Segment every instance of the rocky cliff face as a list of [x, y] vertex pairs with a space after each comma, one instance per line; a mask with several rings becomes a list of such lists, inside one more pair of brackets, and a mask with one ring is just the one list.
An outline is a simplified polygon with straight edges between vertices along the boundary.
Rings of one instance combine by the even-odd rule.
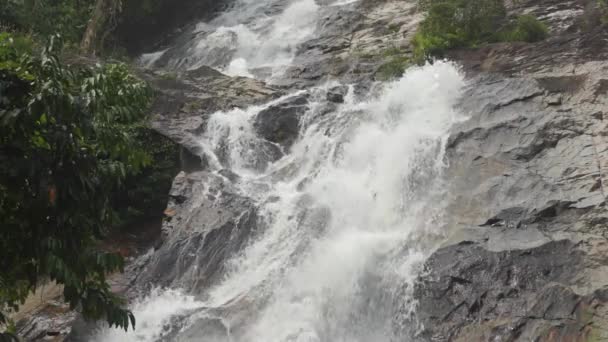
[[512, 9], [516, 12], [531, 12], [551, 23], [552, 37], [538, 44], [500, 44], [469, 51], [456, 51], [452, 57], [462, 62], [471, 76], [469, 89], [463, 99], [462, 107], [470, 116], [469, 120], [454, 129], [448, 149], [451, 202], [449, 230], [453, 237], [427, 261], [427, 271], [415, 290], [419, 301], [419, 318], [423, 324], [421, 339], [437, 341], [598, 341], [608, 338], [607, 276], [606, 231], [608, 223], [606, 204], [608, 165], [608, 132], [606, 86], [608, 75], [606, 30], [598, 28], [581, 29], [580, 23], [586, 14], [582, 3], [574, 1], [526, 1]]

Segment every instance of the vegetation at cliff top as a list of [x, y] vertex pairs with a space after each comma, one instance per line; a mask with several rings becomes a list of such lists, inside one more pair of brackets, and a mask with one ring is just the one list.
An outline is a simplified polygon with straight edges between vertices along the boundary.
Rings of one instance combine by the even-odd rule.
[[514, 21], [508, 21], [504, 0], [419, 0], [419, 8], [427, 13], [412, 41], [414, 48], [414, 60], [421, 62], [432, 57], [442, 57], [447, 50], [462, 47], [474, 47], [486, 43], [504, 41], [518, 41], [533, 42], [545, 39], [548, 34], [548, 27], [534, 17], [528, 15], [520, 16]]

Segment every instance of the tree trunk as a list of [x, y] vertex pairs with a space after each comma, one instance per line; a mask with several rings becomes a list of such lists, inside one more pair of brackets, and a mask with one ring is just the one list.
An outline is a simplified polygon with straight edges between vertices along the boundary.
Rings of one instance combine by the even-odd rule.
[[113, 30], [115, 25], [116, 17], [121, 8], [122, 0], [97, 0], [92, 14], [87, 26], [80, 46], [82, 53], [90, 55], [95, 55], [103, 39], [107, 34], [103, 31]]

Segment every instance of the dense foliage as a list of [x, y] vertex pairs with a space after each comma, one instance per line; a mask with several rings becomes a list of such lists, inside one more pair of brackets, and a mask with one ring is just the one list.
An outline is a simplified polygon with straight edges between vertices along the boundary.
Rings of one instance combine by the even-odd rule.
[[446, 50], [461, 47], [473, 47], [485, 43], [501, 41], [522, 41], [531, 42], [543, 39], [547, 36], [548, 31], [546, 26], [530, 15], [519, 17], [513, 24], [508, 21], [504, 0], [419, 0], [419, 7], [427, 13], [426, 18], [422, 21], [416, 34], [413, 39], [414, 51], [414, 58], [419, 62], [431, 57], [441, 57]]
[[38, 0], [34, 1], [28, 0], [0, 0], [0, 28], [15, 30], [26, 34], [30, 34], [45, 39], [50, 35], [56, 34], [60, 34], [67, 44], [78, 44], [90, 17], [91, 10], [95, 0]]
[[93, 35], [96, 41], [92, 42], [96, 52], [123, 58], [127, 52], [138, 54], [144, 47], [155, 43], [163, 36], [182, 24], [201, 16], [211, 7], [219, 6], [213, 0], [193, 0], [176, 2], [171, 0], [0, 0], [0, 31], [14, 31], [44, 39], [51, 34], [61, 34], [68, 47], [82, 46], [87, 29], [92, 22], [100, 30]]
[[[166, 195], [179, 166], [179, 150], [173, 142], [148, 128], [144, 117], [151, 95], [146, 85], [135, 78], [124, 64], [91, 65], [90, 59], [80, 59], [77, 54], [99, 52], [107, 56], [116, 50], [120, 22], [153, 21], [161, 15], [163, 0], [0, 0], [0, 228], [0, 330], [12, 331], [9, 316], [38, 285], [52, 280], [64, 286], [64, 297], [73, 309], [79, 309], [87, 319], [105, 319], [110, 325], [126, 328], [135, 324], [134, 316], [123, 308], [123, 301], [112, 293], [106, 279], [107, 274], [123, 270], [124, 262], [120, 255], [106, 252], [101, 242], [107, 230], [133, 226], [149, 218], [159, 219], [166, 204]], [[89, 66], [66, 63], [66, 55], [71, 60], [88, 61]], [[89, 48], [83, 49], [87, 37], [91, 38]], [[0, 333], [0, 341], [11, 336]], [[54, 37], [46, 48], [47, 37]]]
[[[149, 155], [140, 148], [128, 130], [133, 124], [141, 121], [150, 99], [148, 87], [132, 75], [125, 65], [69, 66], [59, 60], [57, 53], [62, 46], [55, 36], [39, 55], [21, 51], [22, 47], [9, 35], [3, 33], [0, 37], [0, 227], [0, 309], [15, 309], [40, 282], [51, 280], [64, 285], [64, 298], [74, 308], [79, 308], [87, 319], [106, 319], [110, 325], [126, 328], [136, 323], [133, 315], [122, 307], [123, 301], [112, 293], [106, 281], [107, 274], [123, 270], [123, 260], [119, 255], [105, 252], [98, 248], [98, 241], [115, 221], [116, 216], [112, 206], [112, 198], [130, 174], [134, 174], [151, 161]], [[0, 321], [7, 317], [0, 313]]]

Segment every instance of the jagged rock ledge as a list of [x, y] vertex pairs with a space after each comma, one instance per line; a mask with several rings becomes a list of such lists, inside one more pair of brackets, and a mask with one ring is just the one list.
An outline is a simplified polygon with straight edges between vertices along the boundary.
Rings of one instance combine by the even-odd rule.
[[511, 9], [514, 13], [531, 12], [551, 23], [552, 36], [546, 41], [534, 44], [515, 43], [490, 45], [479, 49], [455, 51], [451, 56], [462, 63], [470, 79], [461, 107], [471, 118], [454, 129], [448, 145], [450, 206], [448, 216], [449, 239], [428, 261], [415, 291], [419, 303], [418, 318], [423, 328], [417, 338], [424, 341], [596, 341], [608, 339], [608, 261], [606, 193], [608, 177], [608, 102], [606, 98], [608, 79], [608, 34], [605, 29], [580, 30], [576, 25], [584, 14], [584, 7], [576, 1], [556, 1], [543, 2], [528, 0]]

